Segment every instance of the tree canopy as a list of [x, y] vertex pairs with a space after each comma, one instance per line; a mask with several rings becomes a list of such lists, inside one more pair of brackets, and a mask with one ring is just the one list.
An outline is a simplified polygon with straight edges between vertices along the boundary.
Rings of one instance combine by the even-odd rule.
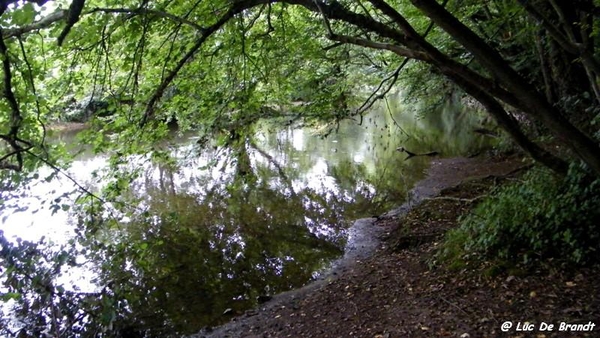
[[[587, 164], [596, 174], [600, 174], [600, 153], [591, 123], [597, 120], [599, 65], [596, 54], [598, 8], [593, 0], [578, 0], [571, 4], [550, 0], [510, 2], [502, 1], [462, 1], [406, 0], [330, 1], [303, 0], [201, 1], [180, 3], [171, 1], [72, 1], [31, 1], [3, 1], [0, 8], [1, 19], [2, 89], [0, 137], [2, 141], [1, 168], [16, 171], [34, 168], [42, 161], [58, 166], [64, 154], [46, 143], [47, 125], [62, 118], [65, 110], [72, 101], [101, 102], [111, 115], [97, 120], [85, 139], [99, 151], [110, 149], [119, 154], [150, 151], [152, 143], [165, 137], [166, 123], [176, 121], [180, 128], [201, 130], [203, 136], [234, 135], [261, 118], [275, 119], [285, 124], [332, 121], [361, 116], [374, 101], [384, 96], [404, 72], [415, 78], [422, 69], [433, 78], [439, 78], [454, 90], [461, 90], [479, 102], [523, 149], [535, 159], [563, 174], [571, 157], [550, 152], [532, 141], [532, 136], [523, 130], [522, 117], [541, 126], [573, 155]], [[117, 133], [115, 138], [107, 139], [107, 132]]]
[[[17, 299], [19, 289], [39, 294], [23, 301], [21, 317], [30, 319], [32, 328], [53, 327], [56, 332], [81, 327], [81, 336], [104, 333], [115, 321], [115, 307], [148, 309], [145, 294], [155, 289], [157, 275], [175, 284], [180, 281], [170, 273], [180, 268], [179, 251], [212, 250], [210, 238], [223, 229], [204, 227], [196, 211], [204, 208], [192, 193], [170, 203], [163, 201], [175, 188], [157, 187], [158, 197], [149, 198], [146, 190], [129, 192], [132, 199], [148, 198], [156, 214], [145, 212], [129, 215], [139, 218], [138, 227], [130, 226], [117, 245], [109, 245], [99, 229], [103, 227], [101, 214], [110, 207], [94, 200], [121, 202], [131, 181], [123, 174], [132, 155], [147, 154], [168, 168], [170, 157], [160, 144], [174, 135], [171, 131], [198, 133], [198, 146], [227, 145], [237, 166], [221, 195], [218, 190], [208, 191], [218, 207], [204, 211], [226, 220], [258, 210], [267, 210], [246, 231], [255, 237], [294, 237], [333, 255], [340, 250], [301, 228], [298, 235], [279, 234], [269, 228], [270, 214], [287, 203], [302, 205], [308, 199], [316, 211], [327, 209], [328, 201], [308, 190], [300, 194], [277, 193], [251, 172], [247, 147], [261, 151], [247, 139], [258, 121], [269, 120], [280, 126], [317, 126], [329, 133], [344, 119], [361, 121], [374, 103], [400, 88], [407, 100], [423, 97], [441, 101], [460, 96], [465, 103], [484, 108], [513, 141], [534, 159], [562, 176], [574, 162], [588, 169], [585, 175], [577, 176], [576, 185], [586, 188], [586, 194], [567, 188], [539, 189], [542, 201], [549, 190], [578, 203], [576, 196], [595, 196], [597, 185], [584, 186], [600, 176], [600, 100], [598, 47], [600, 5], [597, 0], [553, 0], [216, 0], [174, 1], [126, 0], [20, 1], [0, 0], [0, 194], [0, 209], [18, 184], [26, 184], [44, 164], [55, 171], [68, 166], [71, 158], [64, 143], [51, 141], [49, 135], [64, 121], [86, 122], [86, 128], [78, 137], [96, 153], [109, 153], [111, 169], [107, 171], [112, 185], [99, 197], [77, 184], [87, 197], [79, 199], [78, 243], [101, 249], [87, 258], [123, 267], [134, 265], [142, 272], [116, 271], [118, 278], [108, 273], [101, 294], [68, 293], [50, 284], [63, 265], [77, 265], [75, 244], [53, 256], [29, 241], [10, 242], [0, 233], [0, 257], [12, 266], [3, 272], [10, 292], [0, 295], [2, 299]], [[543, 230], [556, 236], [552, 221], [562, 226], [566, 215], [553, 204], [542, 203], [531, 223], [551, 225]], [[188, 272], [197, 280], [219, 280], [221, 272], [215, 267], [212, 275], [190, 262]], [[349, 164], [336, 174], [349, 177], [346, 190], [359, 189], [352, 170], [363, 170]], [[55, 312], [41, 307], [54, 305], [66, 308], [62, 324], [49, 322]], [[564, 246], [572, 250], [572, 238], [597, 238], [584, 231], [573, 235], [566, 229]], [[521, 205], [528, 206], [530, 198], [519, 185], [505, 195], [520, 196]], [[250, 195], [240, 177], [264, 184]], [[230, 200], [255, 203], [261, 207], [228, 208]], [[271, 258], [263, 249], [261, 256], [247, 258], [251, 267]], [[151, 232], [159, 217], [168, 234]], [[297, 225], [306, 215], [286, 211]], [[584, 203], [575, 212], [593, 210], [596, 204]], [[514, 220], [510, 230], [519, 233], [524, 224]], [[171, 243], [186, 245], [185, 238], [191, 240], [190, 249], [174, 248]], [[47, 312], [45, 316], [32, 314], [30, 305]], [[70, 208], [55, 201], [51, 208]], [[278, 166], [280, 178], [292, 185]], [[262, 241], [246, 241], [260, 249]], [[92, 310], [87, 318], [80, 304]], [[545, 245], [534, 230], [531, 237]], [[307, 254], [305, 261], [314, 266], [314, 259]], [[584, 254], [576, 250], [573, 256], [578, 259]], [[115, 286], [114, 279], [129, 281]], [[503, 218], [505, 208], [494, 214]], [[44, 257], [42, 264], [31, 257]]]

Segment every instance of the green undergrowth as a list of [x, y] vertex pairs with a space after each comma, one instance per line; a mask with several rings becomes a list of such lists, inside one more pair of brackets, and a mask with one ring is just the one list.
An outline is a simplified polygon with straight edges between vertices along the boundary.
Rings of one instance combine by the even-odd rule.
[[461, 218], [458, 227], [448, 232], [443, 245], [437, 256], [438, 261], [446, 262], [450, 267], [457, 268], [463, 267], [471, 261], [482, 260], [489, 262], [505, 262], [500, 264], [520, 264], [530, 265], [541, 260], [555, 258], [570, 264], [587, 264], [599, 261], [600, 237], [600, 179], [592, 180], [580, 167], [572, 166], [567, 176], [559, 178], [545, 168], [534, 168], [516, 182], [512, 182], [497, 189], [471, 212]]

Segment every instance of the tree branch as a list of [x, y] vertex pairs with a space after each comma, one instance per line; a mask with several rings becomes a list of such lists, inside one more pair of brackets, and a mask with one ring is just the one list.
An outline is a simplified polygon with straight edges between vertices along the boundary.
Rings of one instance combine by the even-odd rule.
[[68, 11], [67, 18], [67, 23], [57, 40], [58, 46], [62, 46], [64, 40], [70, 31], [73, 26], [79, 21], [83, 8], [85, 4], [85, 0], [72, 0], [71, 4]]
[[2, 55], [3, 83], [3, 96], [7, 101], [10, 108], [10, 126], [8, 135], [2, 137], [10, 146], [13, 150], [13, 154], [16, 156], [17, 160], [16, 168], [10, 168], [19, 171], [22, 169], [23, 161], [22, 155], [23, 149], [18, 143], [18, 134], [23, 119], [19, 107], [19, 105], [13, 91], [12, 82], [12, 74], [10, 58], [7, 47], [4, 40], [1, 27], [0, 29], [0, 54]]
[[322, 16], [323, 20], [324, 27], [326, 28], [327, 32], [329, 37], [334, 36], [333, 30], [332, 29], [328, 18], [325, 14], [318, 0], [314, 0], [314, 2]]
[[344, 35], [332, 34], [329, 38], [334, 41], [342, 42], [370, 48], [374, 49], [387, 50], [392, 52], [400, 56], [424, 61], [431, 62], [431, 60], [426, 53], [407, 48], [402, 47], [394, 44], [378, 42], [361, 38]]
[[164, 92], [184, 66], [190, 61], [208, 38], [236, 15], [249, 8], [268, 2], [270, 0], [253, 0], [247, 1], [237, 0], [230, 8], [217, 22], [201, 31], [201, 35], [196, 42], [185, 55], [181, 58], [177, 64], [161, 82], [148, 102], [144, 113], [140, 122], [140, 126], [144, 126], [154, 114], [155, 106], [164, 94]]
[[508, 88], [517, 100], [518, 106], [522, 111], [544, 123], [555, 136], [560, 139], [600, 176], [600, 148], [595, 141], [572, 124], [562, 113], [559, 108], [546, 101], [544, 97], [500, 55], [498, 51], [484, 41], [480, 37], [434, 0], [410, 0], [414, 6], [430, 18], [456, 41], [473, 54], [480, 64], [497, 79], [504, 88]]
[[[8, 7], [10, 5], [14, 4], [18, 4], [19, 0], [1, 0], [0, 3], [0, 16], [2, 16]], [[47, 2], [49, 1], [47, 0], [27, 0], [24, 2], [31, 2], [35, 3], [39, 6], [41, 6]]]
[[185, 18], [180, 17], [167, 12], [155, 10], [144, 8], [135, 8], [131, 9], [125, 8], [94, 8], [85, 14], [89, 14], [98, 12], [107, 13], [114, 13], [131, 14], [138, 15], [149, 14], [154, 15], [158, 17], [166, 18], [170, 20], [178, 23], [187, 25], [199, 31], [205, 30], [205, 28], [200, 25]]
[[[362, 115], [365, 111], [372, 107], [375, 102], [380, 99], [384, 98], [387, 93], [391, 90], [398, 79], [400, 72], [408, 62], [410, 59], [406, 58], [401, 64], [392, 74], [381, 81], [379, 85], [370, 95], [361, 106], [357, 109], [356, 114]], [[390, 80], [392, 80], [388, 85], [386, 89], [381, 93], [377, 94], [384, 84]]]
[[530, 16], [541, 24], [548, 32], [559, 44], [563, 49], [572, 54], [576, 55], [580, 53], [580, 46], [575, 44], [557, 28], [541, 13], [528, 2], [530, 1], [522, 0], [516, 1], [523, 7]]
[[[567, 52], [580, 57], [582, 64], [597, 76], [600, 75], [600, 62], [597, 61], [584, 43], [580, 43], [576, 41], [572, 33], [565, 35], [527, 1], [523, 0], [518, 1], [521, 5], [529, 14], [533, 18], [540, 23], [552, 38]], [[558, 16], [564, 19], [564, 16], [558, 7], [555, 7]], [[569, 32], [571, 28], [566, 22], [565, 25], [565, 31]]]
[[5, 39], [17, 36], [20, 36], [30, 32], [50, 27], [50, 26], [66, 17], [68, 11], [64, 10], [59, 10], [54, 12], [38, 21], [35, 22], [29, 25], [26, 25], [18, 28], [6, 29], [3, 32], [3, 36]]
[[35, 79], [33, 74], [33, 70], [28, 58], [23, 41], [19, 35], [18, 40], [19, 44], [24, 61], [27, 67], [28, 71], [29, 78], [24, 80], [27, 82], [28, 81], [30, 85], [30, 89], [33, 93], [35, 97], [36, 117], [37, 122], [39, 123], [42, 128], [42, 135], [41, 146], [43, 151], [47, 151], [45, 144], [45, 141], [47, 132], [46, 127], [41, 118], [41, 111], [40, 102], [35, 84]]
[[99, 201], [103, 204], [107, 204], [107, 201], [92, 192], [88, 189], [83, 186], [75, 179], [56, 165], [51, 162], [50, 161], [31, 152], [30, 152], [28, 148], [27, 152], [32, 156], [38, 159], [53, 169], [57, 172], [61, 174], [74, 184], [80, 190], [91, 197]]

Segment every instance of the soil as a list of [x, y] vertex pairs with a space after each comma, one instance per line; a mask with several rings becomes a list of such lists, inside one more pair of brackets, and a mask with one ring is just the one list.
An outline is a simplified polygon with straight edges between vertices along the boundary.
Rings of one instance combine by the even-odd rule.
[[[468, 211], [493, 188], [507, 181], [515, 180], [530, 166], [517, 156], [500, 158], [452, 159], [434, 160], [426, 178], [413, 189], [411, 199], [401, 207], [376, 218], [357, 220], [346, 255], [329, 275], [303, 288], [276, 296], [258, 309], [249, 311], [225, 325], [199, 333], [193, 337], [367, 337], [374, 338], [419, 337], [600, 337], [600, 327], [590, 332], [559, 332], [561, 323], [593, 323], [600, 326], [600, 267], [575, 268], [562, 265], [557, 261], [544, 261], [534, 268], [513, 267], [502, 269], [489, 262], [452, 268], [436, 264], [434, 256], [447, 230], [457, 226], [457, 219]], [[539, 330], [542, 323], [554, 325], [553, 331], [543, 332]], [[514, 326], [505, 333], [500, 328], [508, 320]], [[534, 325], [532, 331], [524, 331], [528, 322]]]

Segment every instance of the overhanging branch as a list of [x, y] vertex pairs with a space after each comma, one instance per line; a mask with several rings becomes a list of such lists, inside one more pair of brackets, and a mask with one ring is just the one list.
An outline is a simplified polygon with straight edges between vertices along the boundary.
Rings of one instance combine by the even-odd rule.
[[400, 56], [429, 62], [431, 61], [427, 54], [422, 52], [392, 44], [388, 43], [378, 42], [371, 40], [349, 36], [343, 35], [334, 34], [328, 38], [332, 40], [340, 42], [353, 44], [356, 45], [373, 49], [387, 50], [392, 52]]
[[19, 105], [13, 91], [12, 78], [12, 74], [10, 58], [7, 47], [4, 40], [1, 27], [0, 30], [0, 53], [2, 57], [3, 83], [3, 91], [2, 96], [7, 101], [10, 108], [10, 113], [9, 130], [7, 135], [2, 135], [2, 138], [9, 144], [13, 151], [9, 155], [16, 157], [17, 161], [16, 166], [5, 166], [7, 165], [4, 161], [9, 159], [3, 157], [2, 162], [6, 168], [21, 171], [23, 164], [23, 160], [22, 155], [23, 149], [18, 142], [18, 135], [21, 125], [23, 119], [20, 110]]
[[55, 23], [65, 18], [67, 14], [67, 10], [59, 10], [45, 17], [40, 20], [28, 25], [23, 26], [18, 28], [6, 29], [4, 30], [2, 35], [5, 39], [17, 36], [20, 36], [30, 32], [35, 31], [49, 27]]
[[162, 97], [165, 91], [185, 65], [192, 60], [194, 56], [202, 46], [207, 39], [236, 15], [247, 9], [251, 8], [258, 5], [270, 2], [269, 0], [255, 0], [247, 1], [237, 0], [230, 8], [217, 22], [201, 31], [201, 34], [197, 41], [179, 61], [176, 65], [161, 82], [148, 102], [144, 113], [140, 122], [140, 126], [144, 126], [154, 115], [155, 106]]
[[166, 12], [144, 8], [94, 8], [85, 14], [97, 13], [98, 12], [107, 13], [140, 15], [149, 14], [168, 19], [174, 22], [187, 25], [199, 31], [205, 30], [205, 28], [198, 24], [185, 18]]
[[[366, 110], [370, 109], [377, 100], [382, 99], [389, 93], [397, 81], [399, 76], [400, 72], [408, 62], [411, 59], [406, 58], [396, 70], [392, 74], [381, 81], [379, 85], [370, 95], [360, 107], [356, 110], [356, 114], [362, 115]], [[380, 93], [379, 92], [386, 82], [390, 81], [391, 80], [384, 91]]]

